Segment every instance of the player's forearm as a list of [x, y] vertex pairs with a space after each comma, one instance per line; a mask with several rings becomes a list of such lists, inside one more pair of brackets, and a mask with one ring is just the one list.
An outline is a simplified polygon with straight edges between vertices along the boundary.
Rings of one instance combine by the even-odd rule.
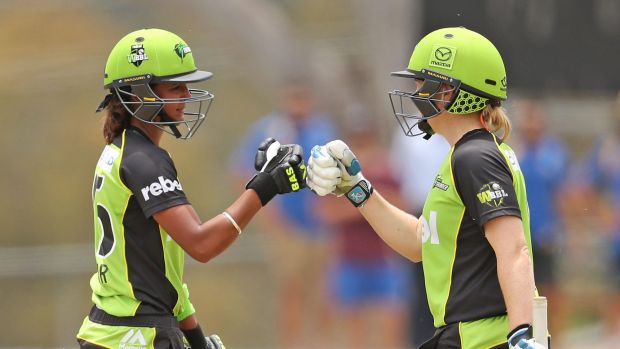
[[153, 214], [155, 219], [190, 256], [198, 261], [205, 263], [221, 253], [233, 243], [252, 218], [262, 207], [260, 200], [253, 190], [246, 190], [236, 201], [225, 210], [226, 214], [222, 213], [202, 223], [194, 208], [190, 204], [175, 206]]
[[400, 254], [409, 259], [416, 262], [421, 261], [421, 248], [420, 239], [418, 235], [418, 219], [394, 206], [386, 200], [375, 190], [364, 206], [359, 208], [361, 213], [373, 228], [378, 235], [393, 249]]
[[532, 312], [533, 308], [534, 282], [531, 260], [526, 246], [524, 246], [512, 256], [498, 256], [497, 265], [499, 282], [502, 290], [508, 313], [509, 328], [512, 329], [521, 324], [532, 324], [533, 316]]
[[205, 262], [217, 256], [229, 247], [248, 224], [262, 206], [261, 202], [256, 193], [252, 190], [247, 190], [221, 214], [200, 225], [198, 236], [199, 238], [197, 249], [201, 251], [199, 261]]
[[195, 328], [198, 326], [198, 322], [196, 316], [193, 314], [180, 321], [179, 322], [179, 328], [182, 330], [190, 330]]

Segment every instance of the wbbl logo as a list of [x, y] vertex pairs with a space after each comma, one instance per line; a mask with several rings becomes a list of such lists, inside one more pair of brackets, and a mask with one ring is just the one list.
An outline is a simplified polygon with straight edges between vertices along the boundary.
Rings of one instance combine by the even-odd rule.
[[505, 197], [509, 196], [497, 182], [491, 182], [482, 186], [477, 195], [478, 200], [482, 203], [494, 207], [498, 207], [502, 205]]
[[142, 44], [135, 44], [131, 46], [131, 52], [128, 56], [128, 62], [133, 64], [134, 66], [139, 67], [142, 63], [144, 61], [149, 59]]

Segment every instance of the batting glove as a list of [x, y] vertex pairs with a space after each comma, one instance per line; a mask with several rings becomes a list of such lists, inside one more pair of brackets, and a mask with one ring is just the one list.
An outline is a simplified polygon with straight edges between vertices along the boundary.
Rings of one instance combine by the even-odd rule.
[[533, 336], [532, 326], [528, 324], [524, 324], [519, 326], [512, 330], [508, 336], [509, 349], [545, 349], [542, 345], [536, 342]]
[[219, 336], [216, 333], [205, 338], [207, 345], [207, 349], [225, 349], [225, 347]]
[[321, 196], [331, 193], [337, 196], [346, 195], [347, 199], [356, 207], [362, 206], [374, 191], [369, 181], [364, 178], [361, 172], [361, 167], [358, 160], [346, 144], [340, 140], [335, 140], [323, 146], [315, 146], [312, 151], [309, 161], [308, 177], [307, 182], [309, 187], [316, 193]]
[[182, 330], [187, 342], [184, 346], [189, 349], [225, 349], [225, 347], [221, 340], [219, 336], [215, 334], [205, 337], [199, 324], [198, 326], [193, 329]]
[[336, 195], [336, 185], [341, 184], [341, 171], [335, 159], [330, 156], [325, 146], [319, 146], [317, 145], [312, 148], [310, 157], [308, 161], [308, 165], [307, 184], [309, 188], [319, 196], [324, 196], [330, 194]]
[[259, 172], [246, 184], [246, 189], [252, 189], [256, 191], [264, 207], [276, 194], [281, 194], [298, 191], [306, 187], [306, 167], [303, 158], [303, 150], [301, 146], [296, 144], [280, 145], [280, 143], [272, 138], [268, 138], [260, 144], [255, 159], [255, 169]]

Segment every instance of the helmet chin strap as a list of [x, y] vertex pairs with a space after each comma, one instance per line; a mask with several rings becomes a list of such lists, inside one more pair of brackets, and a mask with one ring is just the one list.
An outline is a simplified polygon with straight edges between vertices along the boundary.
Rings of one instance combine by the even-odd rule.
[[434, 131], [428, 122], [428, 120], [421, 120], [418, 124], [418, 129], [422, 131], [424, 134], [423, 139], [428, 140], [435, 133]]
[[[163, 108], [162, 108], [158, 115], [159, 115], [162, 121], [165, 122], [174, 122], [174, 121], [166, 112]], [[175, 124], [168, 124], [170, 125], [166, 125], [169, 127], [173, 134], [177, 139], [182, 137], [182, 135]]]

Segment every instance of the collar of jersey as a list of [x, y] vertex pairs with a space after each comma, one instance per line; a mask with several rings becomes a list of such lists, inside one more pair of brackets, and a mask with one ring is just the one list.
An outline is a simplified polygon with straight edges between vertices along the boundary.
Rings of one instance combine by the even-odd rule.
[[149, 142], [154, 144], [152, 141], [144, 131], [137, 127], [132, 125], [131, 125], [127, 127], [128, 132], [129, 131], [135, 131], [143, 137]]
[[469, 139], [482, 134], [486, 134], [490, 133], [489, 131], [483, 128], [481, 128], [477, 129], [471, 130], [467, 132], [456, 142], [455, 147]]

